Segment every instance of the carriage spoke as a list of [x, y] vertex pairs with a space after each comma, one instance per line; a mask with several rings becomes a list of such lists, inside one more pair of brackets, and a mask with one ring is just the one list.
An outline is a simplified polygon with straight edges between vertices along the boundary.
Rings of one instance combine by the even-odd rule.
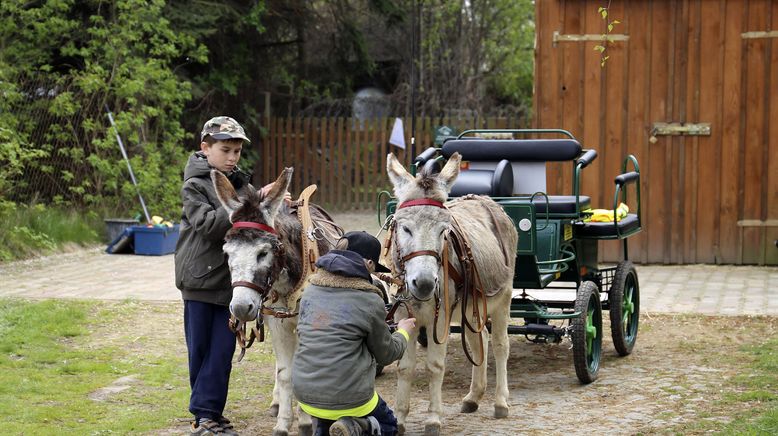
[[591, 354], [593, 351], [593, 342], [597, 335], [597, 329], [593, 323], [593, 312], [591, 312], [587, 315], [587, 319], [585, 327], [586, 333], [586, 342], [587, 354]]

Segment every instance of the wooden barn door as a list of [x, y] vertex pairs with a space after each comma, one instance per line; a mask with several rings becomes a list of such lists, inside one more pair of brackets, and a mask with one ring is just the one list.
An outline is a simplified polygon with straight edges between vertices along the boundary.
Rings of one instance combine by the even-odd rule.
[[[591, 195], [594, 207], [611, 208], [614, 178], [624, 154], [636, 154], [641, 164], [644, 233], [629, 239], [631, 258], [643, 263], [717, 263], [778, 264], [778, 249], [773, 245], [778, 236], [778, 40], [778, 0], [736, 0], [611, 1], [610, 18], [621, 21], [612, 30], [615, 41], [607, 46], [605, 67], [594, 48], [606, 25], [597, 12], [603, 1], [538, 1], [537, 5], [538, 39], [536, 58], [536, 127], [569, 129], [587, 147], [599, 150], [598, 164], [586, 171], [581, 192]], [[563, 192], [569, 182], [564, 170], [556, 169], [549, 172], [548, 188]], [[620, 260], [618, 246], [609, 242], [601, 245], [601, 261]]]

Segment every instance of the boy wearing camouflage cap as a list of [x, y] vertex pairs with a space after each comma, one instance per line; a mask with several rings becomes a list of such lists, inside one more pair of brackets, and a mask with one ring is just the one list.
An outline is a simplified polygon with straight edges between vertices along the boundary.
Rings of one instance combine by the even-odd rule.
[[189, 410], [194, 416], [192, 435], [220, 434], [235, 435], [232, 424], [222, 415], [226, 402], [233, 354], [235, 350], [235, 337], [228, 327], [230, 315], [228, 306], [232, 296], [230, 273], [222, 248], [224, 236], [231, 226], [228, 214], [217, 198], [209, 173], [214, 169], [224, 173], [239, 193], [246, 189], [253, 189], [249, 183], [250, 176], [237, 166], [244, 143], [250, 143], [241, 125], [230, 117], [220, 116], [211, 119], [204, 124], [201, 134], [200, 150], [191, 155], [184, 172], [184, 181], [181, 191], [183, 209], [175, 257], [175, 279], [184, 301], [184, 326], [188, 355], [191, 392]]

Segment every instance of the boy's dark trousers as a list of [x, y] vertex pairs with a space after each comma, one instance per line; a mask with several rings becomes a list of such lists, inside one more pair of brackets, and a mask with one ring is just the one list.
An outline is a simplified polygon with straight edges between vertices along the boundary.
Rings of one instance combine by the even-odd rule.
[[[396, 435], [398, 431], [397, 420], [392, 411], [383, 399], [379, 395], [379, 402], [372, 412], [364, 416], [374, 416], [380, 424], [382, 436], [392, 436]], [[325, 436], [329, 435], [329, 428], [335, 421], [316, 418], [313, 418], [316, 425], [316, 429], [315, 436]]]
[[185, 334], [188, 351], [191, 394], [189, 409], [196, 418], [218, 419], [223, 413], [227, 397], [232, 360], [236, 345], [235, 336], [228, 327], [230, 313], [228, 307], [203, 302], [184, 300], [184, 320]]

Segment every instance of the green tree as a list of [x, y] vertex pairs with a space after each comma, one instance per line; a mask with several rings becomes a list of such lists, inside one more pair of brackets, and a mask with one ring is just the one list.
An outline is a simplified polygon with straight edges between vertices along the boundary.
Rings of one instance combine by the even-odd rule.
[[[137, 211], [136, 196], [104, 109], [106, 105], [114, 111], [118, 129], [128, 147], [142, 192], [153, 212], [173, 218], [179, 209], [178, 188], [185, 157], [182, 144], [186, 136], [180, 122], [184, 105], [191, 98], [191, 84], [178, 78], [174, 71], [175, 63], [184, 56], [199, 62], [206, 62], [205, 48], [190, 36], [174, 30], [161, 13], [165, 4], [163, 0], [85, 1], [50, 0], [43, 2], [6, 1], [0, 3], [1, 43], [0, 61], [5, 75], [18, 85], [40, 75], [46, 76], [45, 99], [32, 94], [24, 104], [9, 104], [16, 119], [9, 122], [7, 136], [20, 137], [21, 148], [36, 159], [19, 159], [25, 170], [47, 175], [53, 183], [65, 186], [67, 194], [56, 194], [49, 200], [84, 205], [115, 203]], [[32, 106], [41, 106], [47, 115], [48, 125], [39, 125], [40, 113], [27, 110]], [[46, 129], [37, 142], [27, 140], [34, 129]], [[59, 163], [58, 169], [50, 164], [55, 157]]]

